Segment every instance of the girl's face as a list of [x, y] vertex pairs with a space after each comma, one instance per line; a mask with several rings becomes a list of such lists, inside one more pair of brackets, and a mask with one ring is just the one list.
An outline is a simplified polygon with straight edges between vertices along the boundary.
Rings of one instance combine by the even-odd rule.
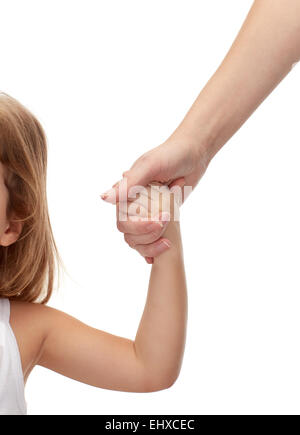
[[8, 246], [14, 243], [18, 238], [21, 232], [22, 228], [22, 222], [10, 222], [7, 218], [6, 211], [8, 202], [9, 194], [8, 190], [5, 184], [5, 180], [4, 176], [5, 172], [5, 166], [0, 162], [0, 246]]

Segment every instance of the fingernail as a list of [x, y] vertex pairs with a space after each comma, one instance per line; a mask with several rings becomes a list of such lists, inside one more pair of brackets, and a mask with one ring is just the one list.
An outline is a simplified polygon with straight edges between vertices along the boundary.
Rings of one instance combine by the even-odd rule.
[[165, 239], [161, 241], [161, 244], [163, 244], [169, 248], [171, 247], [171, 242], [169, 240]]
[[111, 188], [113, 189], [108, 190], [108, 191], [101, 195], [101, 198], [105, 201], [111, 203], [115, 203], [116, 198], [116, 194], [115, 189]]

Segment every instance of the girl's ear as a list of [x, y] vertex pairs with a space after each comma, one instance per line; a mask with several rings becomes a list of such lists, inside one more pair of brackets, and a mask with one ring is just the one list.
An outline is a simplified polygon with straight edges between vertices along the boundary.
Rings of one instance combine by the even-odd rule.
[[18, 219], [14, 217], [13, 217], [11, 221], [8, 222], [6, 230], [5, 230], [0, 239], [0, 245], [4, 246], [8, 246], [11, 245], [17, 241], [22, 231], [23, 226], [23, 222], [15, 222], [13, 218]]

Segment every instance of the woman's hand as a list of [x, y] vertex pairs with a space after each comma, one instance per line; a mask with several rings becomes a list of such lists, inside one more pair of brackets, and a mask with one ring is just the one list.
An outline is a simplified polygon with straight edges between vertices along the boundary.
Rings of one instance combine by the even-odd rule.
[[[209, 160], [204, 148], [191, 139], [183, 138], [180, 134], [175, 132], [166, 142], [143, 155], [134, 163], [130, 170], [122, 174], [125, 178], [110, 190], [101, 196], [103, 200], [112, 203], [122, 203], [128, 196], [130, 190], [137, 186], [144, 186], [154, 182], [167, 184], [171, 188], [182, 188], [182, 196], [180, 203], [186, 199], [186, 194], [190, 192], [195, 187], [207, 168]], [[125, 239], [130, 246], [134, 247], [149, 263], [153, 262], [150, 258], [156, 257], [168, 249], [167, 239], [162, 237], [168, 226], [168, 222], [162, 219], [160, 222], [148, 220], [149, 221], [140, 221], [128, 219], [122, 220], [117, 212], [117, 229], [124, 234]]]
[[[300, 58], [300, 0], [256, 0], [253, 5], [237, 37], [220, 66], [203, 89], [180, 125], [166, 142], [143, 155], [137, 160], [129, 171], [125, 172], [127, 187], [120, 183], [120, 189], [112, 189], [102, 196], [104, 200], [114, 203], [118, 201], [121, 187], [127, 194], [128, 188], [137, 185], [147, 185], [154, 181], [166, 183], [171, 187], [175, 185], [195, 187], [213, 157], [236, 132], [264, 100], [290, 71]], [[152, 235], [145, 224], [118, 221], [118, 228], [126, 235], [135, 235], [136, 249], [144, 256], [146, 246], [152, 257], [160, 254], [163, 247], [158, 241], [162, 234], [157, 226]]]
[[195, 141], [189, 137], [183, 137], [181, 133], [175, 132], [166, 142], [139, 157], [129, 170], [122, 174], [125, 179], [113, 186], [114, 187], [102, 195], [102, 199], [113, 204], [119, 202], [120, 192], [121, 188], [123, 191], [123, 196], [127, 194], [132, 187], [139, 186], [146, 186], [154, 182], [163, 184], [167, 184], [170, 188], [177, 185], [181, 187], [186, 186], [195, 187], [204, 173], [208, 165], [209, 161], [205, 146], [201, 147], [201, 143]]

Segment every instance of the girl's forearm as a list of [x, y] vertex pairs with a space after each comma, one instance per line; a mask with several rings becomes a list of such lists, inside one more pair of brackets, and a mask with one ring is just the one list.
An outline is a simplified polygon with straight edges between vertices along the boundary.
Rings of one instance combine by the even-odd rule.
[[148, 390], [155, 390], [171, 386], [177, 378], [181, 366], [185, 343], [187, 316], [187, 299], [185, 275], [181, 242], [179, 224], [173, 222], [169, 224], [168, 237], [172, 242], [171, 248], [159, 257], [155, 259], [151, 274], [147, 299], [144, 311], [135, 340], [135, 348], [136, 354], [147, 372], [149, 381]]
[[226, 57], [217, 71], [209, 81], [200, 94], [178, 129], [173, 133], [172, 137], [184, 137], [199, 148], [200, 158], [206, 158], [208, 162], [240, 127], [286, 75], [300, 58], [300, 0], [256, 0], [240, 32]]

